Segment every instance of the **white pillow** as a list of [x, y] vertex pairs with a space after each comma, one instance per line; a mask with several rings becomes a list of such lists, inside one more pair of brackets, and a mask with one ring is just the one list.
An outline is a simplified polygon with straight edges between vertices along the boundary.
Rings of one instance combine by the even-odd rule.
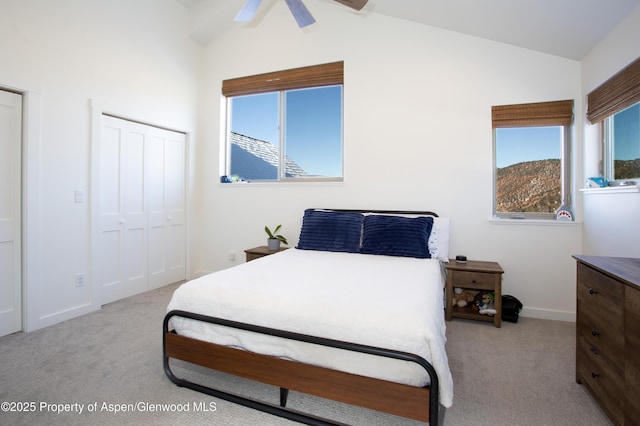
[[436, 258], [444, 262], [449, 262], [449, 246], [450, 224], [450, 218], [440, 217], [433, 217], [434, 221], [434, 224], [430, 235], [428, 244], [430, 253], [432, 258]]

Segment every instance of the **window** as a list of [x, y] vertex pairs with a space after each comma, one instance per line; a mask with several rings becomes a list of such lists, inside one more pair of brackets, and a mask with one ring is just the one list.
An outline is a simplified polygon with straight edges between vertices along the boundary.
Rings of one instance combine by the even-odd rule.
[[605, 171], [604, 176], [611, 181], [640, 179], [640, 102], [607, 118], [604, 120], [605, 162]]
[[610, 180], [635, 180], [640, 179], [640, 58], [638, 58], [601, 85], [588, 94], [587, 99], [588, 104], [587, 117], [592, 124], [602, 123], [605, 147], [603, 159], [604, 167], [603, 176]]
[[339, 62], [236, 79], [223, 81], [223, 94], [227, 99], [226, 175], [239, 177], [247, 181], [343, 181], [343, 143], [342, 139], [343, 109], [343, 63]]
[[557, 210], [563, 207], [570, 209], [570, 167], [571, 125], [573, 117], [573, 100], [564, 101], [498, 106], [492, 107], [492, 122], [494, 133], [494, 216], [503, 218], [524, 219], [555, 219]]

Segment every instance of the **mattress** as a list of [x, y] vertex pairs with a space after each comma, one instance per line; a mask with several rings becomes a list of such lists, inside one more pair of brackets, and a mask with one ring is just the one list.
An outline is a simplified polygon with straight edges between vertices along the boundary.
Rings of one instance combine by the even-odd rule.
[[[453, 384], [445, 348], [446, 342], [443, 299], [444, 280], [440, 260], [290, 249], [189, 281], [176, 289], [166, 311], [180, 310], [294, 332], [406, 352], [421, 356], [431, 363], [438, 375], [440, 403], [446, 407], [452, 406]], [[231, 347], [414, 386], [425, 386], [430, 382], [427, 372], [416, 363], [353, 352], [244, 331], [173, 316], [170, 323], [178, 334]]]

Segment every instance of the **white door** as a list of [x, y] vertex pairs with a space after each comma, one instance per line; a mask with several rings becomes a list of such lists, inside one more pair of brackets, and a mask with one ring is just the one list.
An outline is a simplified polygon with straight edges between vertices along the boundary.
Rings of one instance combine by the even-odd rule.
[[149, 214], [149, 260], [149, 287], [153, 289], [171, 283], [183, 280], [186, 274], [185, 259], [185, 148], [186, 138], [185, 134], [152, 127], [150, 133], [148, 156], [148, 172], [147, 191]]
[[22, 95], [0, 90], [0, 336], [2, 336], [22, 330], [22, 294], [21, 261], [21, 181]]
[[100, 207], [100, 237], [96, 280], [101, 289], [101, 303], [107, 303], [145, 291], [147, 286], [146, 204], [144, 198], [144, 157], [146, 130], [142, 125], [106, 116], [102, 117], [102, 131], [100, 143], [99, 184], [98, 194]]
[[185, 158], [185, 135], [134, 122], [103, 115], [99, 153], [99, 183], [98, 187], [100, 227], [96, 254], [96, 274], [95, 281], [101, 288], [101, 303], [106, 303], [185, 279], [185, 228], [184, 224], [185, 196], [184, 188]]

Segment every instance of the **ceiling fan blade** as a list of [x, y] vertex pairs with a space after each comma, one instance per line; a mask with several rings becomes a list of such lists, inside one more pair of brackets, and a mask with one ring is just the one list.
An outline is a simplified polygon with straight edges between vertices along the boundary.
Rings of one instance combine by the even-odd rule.
[[316, 22], [315, 20], [308, 10], [304, 5], [301, 0], [285, 0], [299, 27], [302, 28], [312, 24]]
[[356, 10], [360, 10], [367, 4], [368, 0], [333, 0], [335, 1]]
[[254, 17], [260, 5], [262, 0], [247, 0], [244, 6], [239, 12], [234, 19], [234, 21], [239, 22], [246, 22], [251, 21]]

